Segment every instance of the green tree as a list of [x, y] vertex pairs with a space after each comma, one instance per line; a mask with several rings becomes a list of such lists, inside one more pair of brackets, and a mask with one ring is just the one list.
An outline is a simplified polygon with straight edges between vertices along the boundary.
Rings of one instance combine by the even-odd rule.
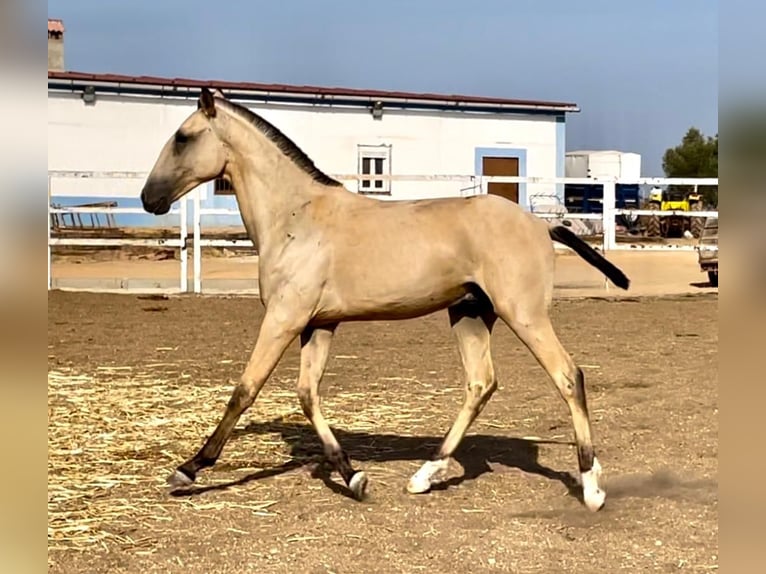
[[[678, 146], [666, 150], [663, 156], [663, 168], [666, 177], [680, 178], [684, 177], [695, 178], [718, 178], [718, 133], [713, 137], [707, 137], [697, 128], [691, 126]], [[718, 201], [718, 186], [699, 186], [698, 191], [702, 194], [704, 203], [711, 207], [717, 207]], [[679, 189], [690, 190], [690, 186], [678, 186]]]

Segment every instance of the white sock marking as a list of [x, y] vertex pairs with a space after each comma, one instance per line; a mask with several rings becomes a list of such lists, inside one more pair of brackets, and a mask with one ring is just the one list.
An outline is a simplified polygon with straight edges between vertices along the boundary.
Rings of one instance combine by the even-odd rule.
[[592, 468], [589, 471], [582, 473], [583, 498], [586, 505], [591, 511], [598, 511], [603, 507], [606, 495], [599, 485], [599, 481], [602, 470], [597, 458], [594, 456]]
[[441, 459], [434, 461], [426, 461], [421, 467], [410, 479], [407, 486], [407, 490], [411, 493], [415, 494], [427, 492], [434, 482], [438, 482], [438, 477], [446, 472], [448, 465], [448, 459]]

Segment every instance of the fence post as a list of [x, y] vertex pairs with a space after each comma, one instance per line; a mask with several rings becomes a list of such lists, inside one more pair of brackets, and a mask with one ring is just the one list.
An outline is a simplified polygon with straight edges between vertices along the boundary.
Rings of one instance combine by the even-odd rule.
[[[614, 249], [616, 242], [616, 224], [615, 219], [616, 189], [616, 185], [614, 181], [608, 181], [603, 184], [602, 205], [603, 248], [604, 255], [610, 250]], [[604, 286], [607, 291], [609, 290], [609, 280], [604, 276]]]
[[184, 293], [188, 291], [188, 259], [187, 240], [188, 236], [187, 213], [187, 206], [188, 198], [183, 196], [180, 201], [180, 242], [181, 240], [180, 263], [181, 272], [180, 281], [180, 291]]
[[616, 185], [615, 181], [608, 181], [603, 183], [603, 208], [602, 212], [603, 240], [603, 249], [605, 253], [609, 250], [613, 250], [616, 245], [616, 226], [615, 215], [616, 193]]
[[51, 269], [51, 198], [51, 177], [49, 174], [47, 179], [48, 195], [48, 205], [47, 209], [48, 213], [47, 250], [47, 289], [50, 290], [52, 286]]
[[193, 191], [193, 238], [194, 242], [193, 260], [194, 290], [195, 293], [201, 293], [201, 228], [201, 218], [200, 185]]

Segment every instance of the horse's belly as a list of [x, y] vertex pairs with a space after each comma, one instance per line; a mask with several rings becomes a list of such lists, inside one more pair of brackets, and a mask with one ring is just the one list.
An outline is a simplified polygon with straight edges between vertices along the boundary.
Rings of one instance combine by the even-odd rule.
[[426, 280], [418, 283], [402, 282], [386, 280], [379, 282], [358, 281], [341, 287], [336, 290], [329, 289], [318, 309], [317, 318], [328, 320], [385, 320], [406, 319], [422, 316], [445, 308], [457, 302], [469, 292], [467, 284], [459, 281], [444, 283]]
[[470, 245], [463, 233], [430, 227], [424, 221], [410, 221], [402, 217], [395, 222], [379, 221], [363, 234], [347, 237], [334, 251], [320, 307], [322, 314], [340, 319], [394, 319], [421, 316], [449, 306], [465, 295], [470, 284], [476, 281], [477, 266]]

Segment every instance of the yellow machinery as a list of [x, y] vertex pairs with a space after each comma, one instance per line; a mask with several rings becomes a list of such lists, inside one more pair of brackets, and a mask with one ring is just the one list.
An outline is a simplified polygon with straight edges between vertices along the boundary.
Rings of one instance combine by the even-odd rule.
[[[665, 216], [654, 215], [647, 218], [646, 227], [646, 236], [658, 237], [683, 236], [687, 230], [696, 238], [700, 238], [704, 224], [704, 218], [677, 214]], [[688, 191], [681, 189], [669, 189], [653, 188], [650, 193], [648, 209], [664, 211], [701, 211], [703, 206], [702, 197], [696, 190]]]

